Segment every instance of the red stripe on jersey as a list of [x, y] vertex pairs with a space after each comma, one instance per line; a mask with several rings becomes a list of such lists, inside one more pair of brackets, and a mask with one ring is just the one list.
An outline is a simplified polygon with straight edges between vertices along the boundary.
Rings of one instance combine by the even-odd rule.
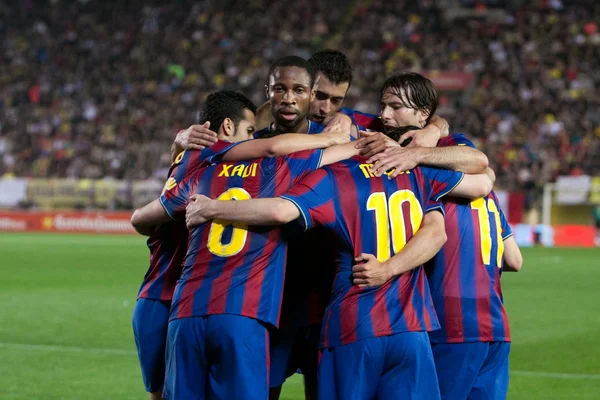
[[[259, 308], [260, 299], [261, 297], [265, 273], [265, 269], [270, 267], [263, 258], [267, 258], [271, 256], [280, 239], [280, 233], [279, 229], [272, 229], [269, 234], [267, 243], [258, 259], [253, 260], [252, 266], [250, 270], [249, 277], [245, 289], [241, 315], [249, 315], [256, 314]], [[282, 293], [280, 296], [280, 305], [282, 300]], [[279, 322], [279, 316], [276, 321]]]
[[383, 286], [381, 286], [374, 294], [375, 302], [370, 313], [371, 323], [373, 327], [373, 331], [377, 333], [377, 336], [384, 336], [392, 333], [388, 310], [386, 300], [387, 287], [391, 286], [391, 281], [389, 281]]
[[[178, 315], [193, 315], [193, 304], [195, 296], [193, 294], [199, 289], [202, 284], [204, 275], [206, 277], [209, 267], [209, 262], [201, 262], [197, 259], [204, 256], [202, 252], [198, 251], [194, 260], [189, 268], [193, 268], [191, 275], [193, 277], [201, 277], [196, 279], [192, 278], [188, 278], [188, 281], [184, 288], [178, 308]], [[217, 197], [227, 189], [227, 179], [212, 179], [210, 183], [210, 193]], [[210, 229], [207, 225], [203, 231], [201, 237], [195, 240], [199, 240], [200, 246], [204, 245], [205, 246], [209, 239]], [[199, 176], [197, 181], [200, 182], [203, 176]], [[192, 244], [188, 243], [188, 248], [192, 248]], [[196, 192], [195, 189], [191, 194]]]
[[411, 285], [411, 279], [416, 272], [414, 269], [412, 271], [400, 275], [398, 286], [398, 295], [406, 323], [407, 331], [419, 331], [422, 329], [419, 320], [418, 315], [413, 305], [413, 291]]
[[[386, 297], [385, 296], [392, 281], [388, 281], [387, 283], [375, 291], [374, 299], [375, 301], [370, 314], [373, 331], [381, 334], [382, 335], [390, 334], [391, 330], [389, 314], [387, 307]], [[370, 193], [376, 193], [381, 192], [385, 193], [384, 183], [382, 179], [370, 179], [371, 187]], [[377, 227], [373, 225], [373, 230], [370, 232], [377, 232]], [[360, 251], [361, 247], [358, 248]]]
[[354, 119], [357, 125], [368, 128], [370, 128], [372, 123], [379, 117], [375, 116], [367, 115], [356, 112], [354, 114]]
[[[464, 339], [463, 315], [462, 311], [460, 279], [455, 278], [459, 271], [444, 271], [442, 287], [444, 300], [444, 312], [445, 318], [444, 325], [449, 339], [463, 341]], [[460, 238], [460, 231], [459, 227], [458, 214], [454, 203], [447, 202], [444, 203], [446, 218], [446, 233], [448, 238]], [[444, 268], [457, 268], [461, 265], [460, 252], [460, 247], [450, 249], [445, 246], [442, 250], [445, 261]]]
[[[274, 197], [278, 197], [288, 191], [286, 189], [279, 194], [278, 188], [290, 189], [293, 185], [293, 178], [290, 167], [286, 159], [282, 157], [277, 158], [278, 164], [275, 177], [273, 181], [275, 186], [276, 193], [275, 193]], [[283, 180], [287, 177], [287, 181]]]
[[[334, 205], [332, 201], [328, 201], [328, 202], [318, 207], [314, 207], [311, 211], [312, 215], [318, 214], [326, 216], [330, 216], [332, 218], [321, 218], [319, 221], [320, 224], [325, 225], [331, 223], [335, 221], [335, 210]], [[306, 216], [309, 218], [311, 216]]]
[[[352, 286], [344, 296], [344, 297], [340, 303], [340, 319], [341, 343], [345, 344], [354, 342], [358, 339], [357, 334], [358, 312], [358, 301], [360, 297], [359, 293], [363, 290], [357, 286]], [[327, 338], [325, 341], [325, 347], [328, 347]]]
[[[187, 280], [187, 284], [185, 284], [182, 295], [179, 298], [177, 309], [177, 317], [191, 315], [193, 310], [194, 300], [194, 294], [201, 286], [203, 282], [203, 277], [205, 276], [208, 269], [208, 263], [198, 264], [194, 263], [195, 265], [187, 267], [193, 269], [190, 274], [190, 276]], [[207, 243], [210, 229], [205, 229], [200, 239], [201, 243]]]
[[[477, 319], [479, 323], [479, 334], [480, 340], [485, 337], [489, 337], [493, 335], [493, 330], [491, 318], [491, 312], [490, 289], [491, 283], [485, 265], [478, 261], [482, 260], [481, 247], [481, 238], [477, 233], [481, 232], [481, 228], [479, 222], [479, 218], [473, 217], [472, 219], [473, 231], [475, 234], [476, 257], [475, 270], [475, 281], [476, 307]], [[475, 210], [471, 210], [472, 214], [478, 212]]]
[[[505, 308], [502, 303], [500, 306], [500, 311], [502, 316], [505, 340], [510, 341], [510, 328], [507, 314]], [[502, 299], [502, 292], [500, 279], [499, 272], [495, 279], [494, 286], [495, 292], [497, 293], [498, 299]]]
[[[235, 264], [239, 261], [232, 257], [226, 260], [222, 267], [223, 272], [217, 277], [213, 281], [211, 285], [211, 291], [209, 299], [207, 314], [221, 314], [225, 313], [228, 296], [227, 295], [231, 286], [232, 277], [235, 271]], [[247, 242], [242, 250], [243, 251], [248, 246]]]
[[[421, 189], [424, 190], [427, 188], [432, 186], [429, 182], [425, 182], [425, 177], [423, 173], [422, 173], [420, 169], [414, 169], [410, 172], [415, 174], [417, 179], [418, 185], [419, 188], [423, 188]], [[430, 200], [426, 200], [428, 201], [424, 204], [427, 208], [429, 201]], [[408, 177], [406, 181], [409, 181]]]
[[[432, 330], [431, 320], [430, 316], [430, 312], [427, 308], [425, 304], [425, 298], [426, 294], [425, 289], [426, 291], [425, 284], [425, 280], [424, 273], [422, 273], [419, 278], [418, 287], [419, 292], [423, 301], [423, 316], [425, 324], [425, 327], [428, 332]], [[429, 290], [429, 288], [426, 289]]]
[[[264, 260], [256, 259], [253, 262], [245, 289], [241, 313], [244, 315], [251, 315], [256, 313], [259, 309], [260, 302], [265, 274], [265, 268], [271, 267]], [[294, 182], [290, 167], [285, 159], [281, 157], [282, 162], [279, 168], [277, 168], [277, 173], [274, 181], [275, 189], [273, 197], [278, 197], [282, 195], [292, 187]], [[270, 257], [274, 250], [280, 242], [280, 235], [281, 233], [279, 229], [272, 229], [269, 234], [267, 243], [261, 254], [262, 257]], [[247, 180], [244, 183], [244, 189], [249, 190], [255, 184]], [[283, 299], [283, 290], [281, 290], [279, 304], [281, 304]], [[288, 183], [282, 183], [285, 176], [289, 179]], [[285, 282], [285, 271], [284, 274], [282, 282]], [[277, 323], [279, 323], [280, 314], [277, 318]], [[287, 259], [287, 247], [285, 253]]]
[[[362, 247], [362, 242], [361, 223], [356, 212], [356, 203], [358, 199], [356, 184], [351, 172], [349, 168], [343, 164], [339, 164], [335, 166], [334, 176], [340, 195], [339, 200], [343, 217], [347, 224], [348, 230], [352, 239], [356, 241], [353, 245], [354, 253], [354, 257], [357, 257]], [[354, 285], [345, 295], [340, 304], [340, 310], [342, 318], [341, 325], [341, 337], [342, 343], [347, 343], [357, 341], [357, 334], [356, 329], [358, 318], [358, 293], [362, 290]], [[343, 193], [340, 189], [344, 189]]]

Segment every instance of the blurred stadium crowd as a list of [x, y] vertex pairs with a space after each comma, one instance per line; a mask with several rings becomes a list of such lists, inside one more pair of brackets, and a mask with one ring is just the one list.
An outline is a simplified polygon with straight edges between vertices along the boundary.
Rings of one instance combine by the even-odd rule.
[[308, 58], [312, 52], [329, 47], [344, 51], [353, 63], [355, 78], [345, 104], [366, 112], [378, 112], [378, 88], [386, 76], [397, 70], [432, 70], [474, 72], [474, 84], [464, 92], [442, 94], [439, 112], [450, 121], [451, 131], [469, 135], [488, 156], [497, 173], [499, 186], [508, 190], [524, 189], [533, 193], [558, 175], [600, 174], [600, 31], [600, 3], [594, 0], [487, 0], [447, 0], [342, 2], [305, 0], [292, 2], [261, 0], [175, 1], [21, 0], [0, 2], [0, 176], [142, 179], [154, 177], [163, 181], [169, 164], [169, 147], [177, 131], [193, 123], [198, 105], [209, 92], [222, 88], [241, 90], [260, 105], [264, 100], [264, 85], [269, 63], [282, 55], [295, 54]]

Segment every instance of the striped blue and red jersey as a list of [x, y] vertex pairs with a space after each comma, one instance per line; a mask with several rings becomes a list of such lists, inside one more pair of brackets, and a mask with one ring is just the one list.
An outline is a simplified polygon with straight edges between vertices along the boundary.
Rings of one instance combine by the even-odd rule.
[[[331, 290], [331, 280], [328, 272], [334, 270], [334, 264], [331, 260], [335, 258], [334, 250], [327, 247], [327, 238], [330, 234], [329, 230], [294, 233], [292, 229], [286, 233], [288, 237], [288, 257], [281, 316], [281, 326], [302, 326], [317, 325], [321, 323]], [[325, 129], [324, 125], [308, 120], [308, 127], [307, 134], [319, 134]], [[272, 136], [273, 132], [271, 126], [255, 133], [255, 138], [268, 137]]]
[[[147, 240], [147, 245], [150, 251], [150, 266], [144, 277], [143, 281], [138, 293], [138, 298], [171, 301], [176, 283], [181, 274], [183, 260], [187, 251], [188, 231], [184, 222], [171, 222], [160, 226]], [[184, 151], [178, 155], [169, 170], [169, 175], [164, 187], [163, 192], [176, 186], [178, 182], [181, 182], [195, 175], [204, 161], [212, 161], [229, 150], [236, 144], [220, 141], [214, 145], [201, 151]]]
[[[440, 252], [425, 266], [436, 311], [442, 328], [429, 334], [432, 343], [449, 343], [510, 341], [510, 335], [507, 314], [504, 306], [500, 281], [504, 246], [503, 241], [512, 235], [512, 231], [498, 204], [497, 198], [493, 192], [489, 195], [473, 201], [447, 197], [444, 201], [447, 241]], [[462, 135], [452, 135], [439, 141], [438, 146], [464, 145], [474, 147], [472, 143]]]
[[405, 244], [420, 227], [425, 213], [434, 210], [443, 210], [439, 198], [451, 191], [462, 180], [463, 174], [439, 169], [421, 167], [406, 172], [391, 180], [386, 177], [374, 177], [365, 158], [355, 157], [311, 173], [283, 197], [295, 204], [301, 214], [300, 223], [308, 229], [320, 224], [334, 231], [336, 241], [330, 244], [337, 250], [337, 263], [331, 298], [324, 317], [321, 338], [321, 347], [328, 348], [346, 344], [368, 338], [388, 335], [409, 331], [429, 331], [439, 327], [423, 268], [419, 267], [376, 288], [364, 288], [353, 285], [351, 277], [354, 258], [362, 253], [375, 254], [380, 261], [384, 261], [402, 249]]
[[[170, 319], [174, 319], [219, 314], [234, 314], [254, 318], [274, 326], [278, 326], [283, 290], [287, 244], [281, 236], [281, 227], [261, 227], [217, 220], [191, 229], [181, 277], [177, 284], [172, 303]], [[166, 191], [160, 199], [167, 213], [180, 221], [185, 215], [185, 208], [191, 195], [196, 193], [223, 200], [245, 200], [259, 197], [276, 197], [286, 192], [305, 175], [319, 167], [323, 150], [296, 152], [284, 157], [270, 158], [241, 162], [216, 164], [202, 168], [194, 178], [179, 184], [176, 188]]]
[[383, 132], [384, 127], [382, 122], [378, 115], [366, 113], [346, 107], [343, 108], [338, 111], [350, 117], [354, 125], [355, 125], [361, 130], [369, 130]]

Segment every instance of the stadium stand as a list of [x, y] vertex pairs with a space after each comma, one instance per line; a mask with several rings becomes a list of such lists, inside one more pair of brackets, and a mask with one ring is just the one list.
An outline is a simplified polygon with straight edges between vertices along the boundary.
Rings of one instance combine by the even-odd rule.
[[176, 132], [194, 122], [197, 104], [215, 88], [239, 89], [261, 104], [267, 65], [279, 56], [291, 53], [306, 57], [312, 52], [329, 46], [346, 52], [353, 64], [356, 76], [346, 104], [365, 111], [378, 112], [378, 86], [392, 71], [407, 70], [465, 74], [473, 79], [458, 92], [441, 88], [440, 113], [449, 119], [452, 131], [467, 133], [485, 151], [498, 175], [498, 185], [508, 190], [525, 190], [530, 205], [540, 196], [542, 186], [559, 175], [600, 174], [600, 74], [596, 64], [600, 56], [600, 4], [593, 0], [479, 1], [380, 1], [350, 2], [339, 8], [328, 2], [308, 0], [294, 2], [248, 1], [181, 1], [168, 2], [132, 0], [119, 2], [40, 0], [0, 3], [0, 176], [141, 179], [164, 179], [169, 162], [168, 150]]

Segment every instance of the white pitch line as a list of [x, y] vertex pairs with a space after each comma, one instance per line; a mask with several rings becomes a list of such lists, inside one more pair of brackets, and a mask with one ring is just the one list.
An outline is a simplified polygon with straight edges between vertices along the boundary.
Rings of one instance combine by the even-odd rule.
[[[16, 350], [31, 351], [69, 352], [74, 353], [106, 354], [124, 356], [134, 356], [138, 353], [133, 350], [102, 348], [91, 348], [70, 346], [52, 345], [22, 344], [0, 342], [0, 348], [4, 348]], [[564, 373], [553, 372], [535, 371], [511, 370], [509, 374], [519, 376], [528, 376], [533, 377], [578, 380], [600, 380], [600, 374], [586, 374]]]
[[553, 372], [535, 371], [531, 371], [511, 370], [509, 374], [521, 376], [526, 376], [546, 378], [571, 379], [573, 380], [578, 379], [583, 379], [600, 380], [600, 374], [587, 374], [565, 373]]
[[0, 342], [0, 348], [4, 348], [16, 350], [33, 351], [67, 352], [76, 353], [83, 353], [104, 354], [128, 356], [137, 355], [137, 351], [122, 349], [98, 348], [90, 348], [70, 346], [51, 345], [21, 344]]

